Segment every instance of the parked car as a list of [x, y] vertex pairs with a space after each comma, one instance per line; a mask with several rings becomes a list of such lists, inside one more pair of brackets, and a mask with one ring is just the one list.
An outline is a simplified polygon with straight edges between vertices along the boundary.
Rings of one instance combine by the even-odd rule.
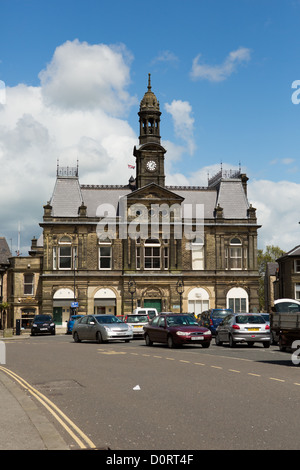
[[37, 334], [50, 334], [55, 335], [55, 324], [51, 315], [45, 314], [39, 314], [41, 315], [36, 315], [33, 319], [32, 325], [31, 328], [31, 335], [33, 336]]
[[133, 336], [140, 336], [144, 334], [144, 332], [143, 327], [148, 324], [148, 323], [150, 319], [147, 315], [138, 314], [134, 315], [135, 314], [130, 314], [125, 317], [124, 322], [129, 324], [132, 328], [133, 332]]
[[247, 343], [250, 347], [256, 342], [261, 342], [266, 349], [270, 346], [270, 326], [260, 314], [242, 313], [237, 314], [231, 314], [225, 317], [225, 318], [217, 328], [216, 337], [215, 336], [216, 345], [220, 346], [225, 342], [229, 342], [230, 347], [234, 347], [238, 343]]
[[117, 340], [123, 340], [128, 343], [133, 337], [133, 332], [131, 326], [123, 322], [114, 315], [102, 314], [98, 314], [94, 315], [86, 315], [75, 322], [72, 333], [74, 341], [79, 342], [83, 340], [97, 341], [99, 343]]
[[157, 309], [155, 308], [149, 308], [137, 307], [137, 308], [133, 310], [133, 314], [141, 314], [146, 315], [151, 319], [158, 315]]
[[168, 313], [164, 314], [161, 314], [152, 319], [148, 324], [144, 326], [144, 338], [147, 346], [151, 346], [154, 342], [165, 343], [171, 348], [177, 345], [190, 344], [200, 344], [205, 348], [209, 348], [212, 337], [210, 330], [200, 326], [195, 318], [192, 314], [181, 314]]
[[209, 329], [212, 333], [214, 335], [216, 334], [216, 330], [218, 326], [224, 319], [228, 314], [233, 313], [232, 309], [218, 308], [214, 308], [216, 309], [210, 309], [201, 313], [198, 317], [198, 321], [200, 326], [203, 326]]
[[67, 334], [71, 334], [72, 332], [75, 321], [82, 317], [83, 315], [78, 314], [76, 315], [71, 315], [70, 318], [67, 323]]

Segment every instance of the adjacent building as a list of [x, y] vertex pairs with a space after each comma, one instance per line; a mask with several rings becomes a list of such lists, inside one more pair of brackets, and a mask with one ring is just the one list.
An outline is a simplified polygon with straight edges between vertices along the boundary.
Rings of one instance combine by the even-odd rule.
[[300, 245], [298, 245], [275, 261], [277, 261], [278, 265], [276, 280], [274, 284], [274, 291], [275, 299], [284, 298], [288, 298], [293, 299], [300, 300]]
[[56, 183], [50, 200], [44, 206], [41, 238], [34, 240], [30, 255], [25, 261], [19, 259], [11, 267], [14, 276], [13, 315], [25, 319], [35, 311], [53, 314], [57, 324], [64, 325], [74, 307], [78, 313], [111, 313], [119, 315], [130, 312], [135, 306], [156, 307], [159, 311], [190, 312], [197, 314], [210, 307], [229, 307], [236, 311], [258, 311], [259, 305], [258, 291], [259, 281], [257, 262], [257, 237], [258, 227], [255, 208], [249, 203], [247, 195], [247, 176], [240, 171], [221, 171], [209, 180], [206, 187], [165, 186], [165, 160], [169, 157], [161, 143], [160, 126], [161, 115], [159, 103], [152, 89], [149, 75], [148, 88], [139, 105], [139, 144], [132, 150], [136, 160], [135, 173], [125, 185], [80, 185], [78, 166], [71, 168], [57, 167]]

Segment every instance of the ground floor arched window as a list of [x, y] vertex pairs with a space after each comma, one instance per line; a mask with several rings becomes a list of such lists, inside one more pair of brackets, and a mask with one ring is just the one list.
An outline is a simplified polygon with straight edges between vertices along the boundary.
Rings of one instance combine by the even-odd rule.
[[235, 313], [239, 313], [248, 312], [249, 306], [249, 300], [247, 291], [245, 289], [238, 287], [234, 287], [236, 288], [231, 288], [227, 294], [227, 300], [226, 298], [227, 308], [231, 308]]
[[209, 308], [209, 295], [207, 291], [203, 288], [194, 288], [189, 292], [188, 297], [188, 312], [191, 313], [195, 314], [196, 316]]

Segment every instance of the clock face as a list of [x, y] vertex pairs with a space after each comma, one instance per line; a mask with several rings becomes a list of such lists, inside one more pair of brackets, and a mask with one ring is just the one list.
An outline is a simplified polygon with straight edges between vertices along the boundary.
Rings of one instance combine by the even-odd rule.
[[155, 171], [157, 166], [156, 162], [152, 160], [150, 161], [148, 161], [146, 165], [147, 170], [150, 171]]

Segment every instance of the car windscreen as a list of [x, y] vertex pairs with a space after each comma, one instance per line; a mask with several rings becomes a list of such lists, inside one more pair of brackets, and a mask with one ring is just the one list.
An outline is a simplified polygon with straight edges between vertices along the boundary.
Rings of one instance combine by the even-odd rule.
[[275, 308], [276, 312], [283, 313], [296, 313], [300, 312], [300, 305], [290, 302], [280, 302], [275, 305]]
[[95, 319], [96, 319], [98, 323], [103, 324], [121, 323], [123, 322], [118, 318], [115, 316], [109, 315], [97, 316], [96, 314]]
[[225, 309], [223, 310], [216, 310], [212, 311], [212, 313], [211, 317], [214, 318], [226, 318], [224, 317], [231, 313], [231, 310], [227, 310]]
[[34, 318], [34, 322], [45, 322], [53, 320], [51, 319], [53, 318], [49, 315], [39, 315]]
[[195, 317], [186, 315], [187, 316], [175, 315], [174, 316], [170, 316], [166, 317], [167, 322], [167, 326], [199, 326], [197, 321], [196, 321]]
[[129, 315], [126, 320], [127, 323], [148, 323], [148, 319], [147, 315]]
[[237, 324], [244, 324], [248, 323], [255, 324], [264, 324], [265, 322], [265, 321], [261, 315], [238, 315], [237, 317], [236, 315], [236, 320], [235, 320]]

